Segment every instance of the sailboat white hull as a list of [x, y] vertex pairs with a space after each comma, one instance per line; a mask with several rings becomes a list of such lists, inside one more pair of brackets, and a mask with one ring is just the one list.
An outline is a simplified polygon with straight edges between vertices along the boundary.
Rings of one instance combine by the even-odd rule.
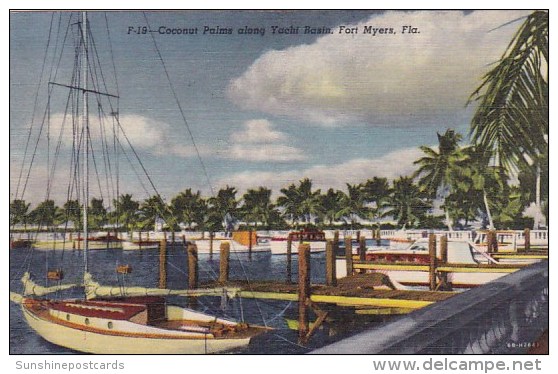
[[[98, 354], [198, 354], [215, 353], [242, 347], [248, 345], [253, 335], [244, 334], [237, 338], [231, 337], [218, 337], [208, 334], [166, 330], [161, 328], [140, 325], [127, 321], [123, 323], [128, 326], [126, 331], [120, 331], [118, 321], [99, 319], [89, 323], [93, 325], [114, 323], [114, 331], [105, 330], [83, 325], [74, 325], [44, 313], [38, 313], [23, 301], [22, 310], [26, 320], [30, 327], [46, 340], [59, 346], [82, 352]], [[168, 307], [182, 310], [182, 308]]]
[[[287, 255], [287, 240], [271, 240], [270, 243], [271, 253], [274, 255]], [[311, 253], [325, 252], [326, 248], [326, 241], [309, 241], [303, 243], [309, 244]], [[293, 255], [298, 255], [298, 248], [299, 242], [293, 242], [291, 250]]]

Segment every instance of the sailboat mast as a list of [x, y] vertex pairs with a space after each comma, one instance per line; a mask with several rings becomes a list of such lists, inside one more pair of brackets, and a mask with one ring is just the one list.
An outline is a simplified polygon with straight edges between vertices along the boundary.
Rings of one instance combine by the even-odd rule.
[[88, 213], [89, 191], [89, 124], [88, 101], [88, 42], [87, 31], [88, 27], [87, 22], [87, 12], [82, 12], [82, 40], [83, 44], [82, 49], [82, 76], [83, 98], [83, 114], [82, 119], [83, 121], [85, 153], [83, 158], [84, 166], [84, 192], [83, 215], [84, 251], [84, 262], [85, 272], [88, 272]]

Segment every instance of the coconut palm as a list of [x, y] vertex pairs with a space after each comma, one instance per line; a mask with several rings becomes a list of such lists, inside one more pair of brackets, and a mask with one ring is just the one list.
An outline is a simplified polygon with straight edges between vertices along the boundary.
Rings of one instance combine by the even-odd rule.
[[258, 222], [262, 222], [264, 226], [268, 227], [274, 208], [273, 204], [271, 202], [271, 195], [272, 191], [270, 189], [263, 187], [259, 187], [259, 189], [249, 189], [243, 196], [243, 205], [241, 209], [242, 214], [245, 221], [254, 223], [254, 227], [257, 229]]
[[291, 220], [298, 228], [299, 221], [310, 222], [313, 217], [318, 217], [322, 214], [323, 210], [321, 206], [321, 190], [312, 191], [312, 182], [308, 177], [299, 181], [299, 185], [292, 184], [287, 188], [280, 189], [282, 196], [279, 196], [277, 200], [277, 205], [283, 207], [283, 216]]
[[26, 203], [25, 200], [15, 199], [10, 204], [9, 212], [10, 214], [10, 227], [18, 224], [27, 224], [30, 204]]
[[57, 211], [56, 218], [56, 223], [60, 224], [64, 224], [73, 223], [74, 227], [81, 230], [83, 227], [82, 216], [82, 207], [78, 200], [69, 200], [64, 203], [62, 208]]
[[31, 221], [36, 224], [40, 226], [44, 226], [48, 228], [53, 228], [56, 221], [57, 213], [58, 208], [53, 200], [47, 199], [39, 204], [30, 214]]
[[167, 220], [169, 216], [168, 209], [162, 199], [160, 195], [153, 195], [142, 202], [139, 208], [139, 215], [141, 228], [153, 228], [155, 224], [157, 218], [162, 218], [163, 220]]
[[[515, 172], [520, 168], [533, 168], [540, 179], [541, 155], [548, 154], [548, 27], [549, 17], [547, 11], [535, 11], [527, 17], [514, 36], [503, 55], [494, 67], [485, 75], [481, 84], [472, 94], [469, 101], [479, 103], [471, 124], [471, 140], [492, 157], [496, 166], [503, 166], [509, 174]], [[540, 192], [535, 199], [540, 209]]]
[[362, 188], [362, 192], [364, 196], [366, 202], [373, 204], [371, 211], [373, 218], [379, 219], [382, 215], [382, 210], [383, 210], [391, 192], [387, 178], [374, 177], [373, 179], [369, 179], [363, 184]]
[[174, 197], [171, 201], [171, 208], [173, 215], [178, 222], [184, 222], [190, 230], [195, 222], [199, 227], [204, 221], [203, 213], [205, 206], [203, 199], [199, 190], [195, 193], [193, 193], [191, 188], [188, 188]]
[[131, 232], [138, 222], [139, 218], [138, 212], [140, 204], [135, 200], [131, 194], [123, 194], [113, 201], [113, 203], [115, 210], [113, 217], [113, 221], [119, 224], [124, 226], [128, 232]]
[[216, 196], [211, 197], [208, 199], [209, 207], [209, 217], [207, 222], [210, 227], [217, 229], [220, 225], [224, 225], [226, 231], [231, 231], [236, 218], [238, 206], [238, 202], [236, 199], [237, 188], [233, 187], [227, 186], [219, 190]]
[[401, 177], [393, 181], [393, 186], [392, 193], [386, 206], [390, 208], [385, 214], [391, 216], [398, 221], [398, 225], [403, 225], [404, 228], [413, 226], [420, 222], [425, 216], [426, 212], [430, 207], [427, 201], [427, 196], [414, 182], [412, 177]]
[[365, 194], [364, 194], [362, 189], [362, 185], [358, 184], [350, 185], [352, 184], [346, 183], [348, 192], [343, 197], [341, 203], [341, 209], [339, 213], [341, 216], [346, 217], [350, 220], [351, 224], [351, 229], [353, 229], [356, 222], [358, 218], [363, 219], [368, 218], [371, 212], [370, 208], [366, 206]]
[[103, 203], [103, 199], [92, 198], [88, 211], [89, 227], [92, 229], [99, 229], [103, 227], [108, 221], [107, 213], [107, 209], [105, 208]]
[[[454, 180], [454, 175], [466, 160], [466, 155], [460, 150], [459, 143], [462, 137], [452, 129], [447, 129], [444, 134], [437, 133], [438, 141], [438, 151], [426, 146], [419, 147], [426, 155], [413, 163], [421, 166], [414, 175], [419, 178], [418, 183], [421, 189], [433, 198], [437, 197], [443, 200], [450, 194]], [[446, 217], [446, 224], [451, 232], [452, 228], [449, 209], [444, 209]]]
[[323, 220], [328, 221], [330, 226], [332, 226], [334, 221], [335, 221], [341, 217], [341, 207], [345, 196], [344, 192], [337, 190], [332, 189], [334, 188], [329, 188], [326, 194], [322, 194], [320, 198], [320, 205], [322, 209]]

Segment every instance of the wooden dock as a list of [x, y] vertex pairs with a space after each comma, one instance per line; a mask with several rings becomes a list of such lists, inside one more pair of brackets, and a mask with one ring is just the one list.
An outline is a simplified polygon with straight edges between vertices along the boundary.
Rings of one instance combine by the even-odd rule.
[[[406, 291], [390, 289], [389, 285], [386, 281], [387, 277], [379, 273], [359, 274], [337, 280], [337, 286], [317, 285], [310, 285], [310, 300], [315, 303], [332, 304], [341, 307], [352, 307], [359, 308], [361, 314], [365, 314], [364, 309], [370, 309], [369, 314], [374, 314], [374, 310], [379, 314], [389, 314], [389, 311], [397, 312], [396, 314], [406, 313], [429, 305], [438, 301], [444, 300], [454, 295], [454, 292], [412, 291]], [[226, 287], [241, 289], [237, 295], [243, 298], [263, 299], [289, 301], [298, 301], [298, 285], [274, 281], [247, 281], [231, 280], [226, 283]], [[212, 282], [201, 285], [205, 287], [223, 287], [224, 283]]]

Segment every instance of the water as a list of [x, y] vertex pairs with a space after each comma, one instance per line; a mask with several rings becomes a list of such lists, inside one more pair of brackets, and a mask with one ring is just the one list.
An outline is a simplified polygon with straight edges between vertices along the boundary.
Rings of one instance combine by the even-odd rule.
[[[254, 354], [301, 353], [339, 339], [355, 331], [351, 328], [348, 332], [340, 331], [334, 336], [330, 336], [328, 331], [320, 329], [305, 348], [297, 345], [297, 331], [288, 329], [286, 318], [297, 320], [298, 306], [296, 302], [244, 299], [233, 299], [228, 301], [223, 311], [220, 297], [199, 297], [197, 309], [222, 317], [245, 321], [252, 324], [266, 325], [275, 329], [271, 332], [254, 338], [249, 346], [236, 352]], [[158, 287], [158, 250], [139, 251], [103, 250], [89, 252], [89, 270], [95, 280], [105, 285]], [[24, 271], [30, 271], [35, 282], [44, 285], [54, 285], [53, 281], [48, 282], [45, 278], [47, 269], [61, 268], [64, 272], [64, 283], [78, 283], [82, 280], [83, 260], [83, 252], [78, 250], [70, 251], [43, 251], [22, 248], [10, 251], [10, 290], [21, 294], [22, 286], [20, 279]], [[230, 279], [247, 280], [286, 280], [286, 256], [273, 256], [268, 253], [253, 253], [251, 261], [247, 254], [231, 253], [230, 264]], [[51, 344], [41, 338], [27, 325], [17, 304], [10, 302], [10, 354], [75, 354], [76, 352]], [[186, 289], [188, 284], [187, 271], [187, 256], [183, 248], [170, 248], [167, 271], [168, 277], [167, 288]], [[211, 261], [209, 255], [199, 254], [199, 282], [216, 280], [219, 272], [219, 257], [217, 253]], [[324, 283], [325, 277], [325, 253], [311, 255], [311, 279], [313, 284]], [[127, 275], [116, 274], [115, 268], [122, 263], [132, 265], [132, 273]], [[61, 292], [60, 297], [83, 297], [81, 288]], [[172, 297], [168, 301], [174, 305], [187, 306], [187, 297]], [[296, 280], [297, 270], [297, 256], [292, 256], [292, 280]], [[362, 323], [358, 328], [365, 328]]]

